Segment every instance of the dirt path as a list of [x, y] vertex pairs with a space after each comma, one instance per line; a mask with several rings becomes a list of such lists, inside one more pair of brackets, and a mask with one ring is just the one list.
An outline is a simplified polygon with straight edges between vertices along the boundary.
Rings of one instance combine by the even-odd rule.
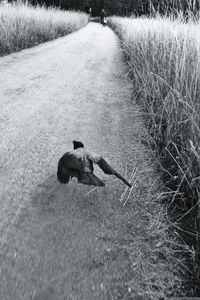
[[[128, 177], [136, 164], [145, 167], [147, 155], [138, 142], [143, 134], [143, 126], [133, 113], [137, 108], [132, 106], [131, 93], [131, 85], [127, 80], [119, 43], [113, 32], [108, 28], [102, 28], [97, 24], [89, 24], [88, 26], [69, 36], [0, 59], [0, 99], [1, 103], [0, 118], [0, 202], [1, 206], [0, 223], [1, 244], [0, 249], [0, 299], [68, 300], [72, 299], [79, 300], [117, 299], [115, 288], [127, 270], [128, 258], [122, 252], [113, 250], [113, 238], [123, 238], [123, 218], [127, 211], [118, 200], [125, 187], [117, 179], [103, 175], [100, 171], [96, 170], [97, 175], [106, 180], [106, 188], [100, 188], [88, 194], [92, 188], [71, 183], [67, 186], [60, 185], [56, 180], [57, 162], [61, 155], [72, 147], [71, 140], [76, 139], [83, 141], [87, 148], [104, 156], [119, 170]], [[150, 180], [151, 170], [146, 180]]]

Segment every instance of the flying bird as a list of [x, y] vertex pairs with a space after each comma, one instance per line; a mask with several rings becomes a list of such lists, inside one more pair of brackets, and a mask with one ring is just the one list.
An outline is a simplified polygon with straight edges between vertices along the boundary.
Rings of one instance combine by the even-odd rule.
[[74, 150], [68, 152], [63, 155], [58, 162], [57, 177], [60, 183], [67, 184], [72, 177], [76, 177], [79, 183], [88, 185], [101, 186], [105, 186], [104, 182], [93, 174], [94, 169], [93, 164], [97, 164], [103, 171], [105, 174], [114, 175], [124, 182], [127, 186], [131, 187], [131, 184], [122, 176], [116, 171], [100, 156], [91, 153], [85, 150], [83, 143], [79, 141], [73, 141]]

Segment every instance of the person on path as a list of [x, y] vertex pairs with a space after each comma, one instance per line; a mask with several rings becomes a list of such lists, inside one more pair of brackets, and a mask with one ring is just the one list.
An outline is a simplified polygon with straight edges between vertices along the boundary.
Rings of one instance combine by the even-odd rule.
[[88, 18], [89, 20], [89, 23], [92, 16], [92, 8], [89, 8], [88, 12], [89, 16]]
[[102, 8], [100, 15], [100, 21], [102, 25], [104, 24], [105, 12], [104, 8], [103, 10]]

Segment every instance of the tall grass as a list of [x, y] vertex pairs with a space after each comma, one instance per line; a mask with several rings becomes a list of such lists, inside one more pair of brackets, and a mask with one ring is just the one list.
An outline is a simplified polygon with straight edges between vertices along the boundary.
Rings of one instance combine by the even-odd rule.
[[155, 156], [162, 171], [167, 190], [170, 191], [169, 208], [174, 209], [176, 206], [176, 218], [174, 222], [174, 228], [185, 233], [182, 237], [186, 239], [193, 254], [190, 258], [191, 266], [196, 284], [196, 294], [200, 293], [198, 289], [200, 277], [199, 261], [200, 257], [200, 241], [199, 237], [200, 229], [200, 125], [200, 23], [188, 20], [186, 24], [183, 18], [177, 19], [158, 16], [154, 18], [124, 18], [114, 17], [109, 20], [109, 24], [121, 38], [130, 70], [130, 75], [133, 81], [134, 97], [140, 102], [150, 134], [149, 142], [152, 148], [152, 152]]
[[55, 8], [47, 8], [39, 6], [35, 7], [32, 6], [27, 3], [17, 2], [13, 2], [12, 4], [4, 3], [0, 3], [0, 56], [7, 54], [45, 42], [70, 33], [86, 25], [88, 21], [88, 17], [86, 14], [79, 12], [62, 11]]

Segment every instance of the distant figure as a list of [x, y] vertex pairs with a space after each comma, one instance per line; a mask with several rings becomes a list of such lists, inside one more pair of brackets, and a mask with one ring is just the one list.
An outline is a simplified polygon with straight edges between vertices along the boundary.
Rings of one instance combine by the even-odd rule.
[[100, 15], [100, 21], [103, 27], [105, 16], [105, 11], [106, 10], [102, 9]]
[[92, 8], [89, 8], [88, 12], [89, 16], [89, 22], [92, 16]]
[[78, 182], [82, 184], [88, 185], [101, 186], [105, 186], [104, 182], [96, 176], [95, 176], [93, 172], [94, 170], [93, 163], [97, 164], [103, 171], [106, 174], [114, 175], [124, 182], [127, 186], [131, 187], [131, 184], [108, 164], [102, 157], [91, 153], [85, 150], [83, 143], [79, 141], [73, 141], [73, 146], [74, 150], [66, 153], [61, 157], [58, 163], [57, 175], [58, 181], [64, 184], [68, 183], [71, 178], [73, 177], [77, 178]]
[[107, 24], [107, 19], [105, 18], [104, 17], [102, 26], [105, 27]]

